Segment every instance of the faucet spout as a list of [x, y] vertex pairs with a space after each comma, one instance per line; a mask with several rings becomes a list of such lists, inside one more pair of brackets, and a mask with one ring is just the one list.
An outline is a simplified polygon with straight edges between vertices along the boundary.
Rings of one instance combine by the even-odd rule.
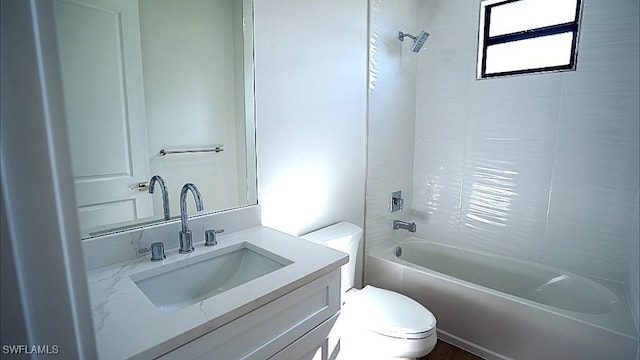
[[165, 220], [169, 220], [170, 216], [169, 204], [168, 195], [168, 191], [165, 183], [163, 178], [159, 175], [155, 175], [149, 180], [149, 185], [148, 192], [153, 195], [156, 182], [160, 184], [161, 188], [164, 217]]
[[415, 222], [411, 222], [411, 223], [399, 220], [394, 220], [393, 223], [393, 228], [394, 230], [401, 229], [405, 229], [409, 231], [410, 232], [416, 232], [417, 228], [417, 226]]
[[189, 253], [194, 251], [192, 243], [192, 235], [191, 230], [188, 229], [188, 223], [187, 225], [188, 218], [186, 200], [187, 194], [190, 190], [194, 198], [197, 211], [203, 211], [203, 204], [201, 195], [196, 186], [191, 183], [187, 183], [182, 188], [180, 195], [181, 226], [180, 237], [180, 246], [179, 253]]

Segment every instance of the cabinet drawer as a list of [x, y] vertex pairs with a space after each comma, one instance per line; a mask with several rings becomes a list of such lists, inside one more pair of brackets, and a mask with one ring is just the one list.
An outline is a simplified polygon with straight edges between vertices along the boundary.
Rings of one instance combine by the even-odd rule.
[[192, 341], [164, 355], [159, 359], [198, 359], [202, 358], [211, 359], [265, 359], [273, 355], [302, 336], [309, 331], [338, 312], [340, 305], [340, 271], [336, 270], [303, 286]]
[[301, 360], [311, 360], [317, 358], [317, 355], [320, 354], [320, 359], [325, 360], [329, 358], [329, 352], [328, 337], [338, 318], [339, 314], [336, 314], [285, 348], [269, 359], [270, 360], [290, 360], [294, 359]]

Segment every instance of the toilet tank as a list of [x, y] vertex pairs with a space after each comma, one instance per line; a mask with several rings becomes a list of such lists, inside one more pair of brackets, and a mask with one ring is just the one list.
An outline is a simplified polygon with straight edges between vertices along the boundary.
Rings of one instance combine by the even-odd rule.
[[363, 230], [356, 225], [346, 222], [341, 222], [336, 224], [314, 231], [300, 237], [301, 238], [322, 244], [331, 248], [347, 253], [349, 257], [348, 263], [341, 268], [341, 289], [343, 293], [354, 287], [357, 253], [359, 245], [363, 235]]

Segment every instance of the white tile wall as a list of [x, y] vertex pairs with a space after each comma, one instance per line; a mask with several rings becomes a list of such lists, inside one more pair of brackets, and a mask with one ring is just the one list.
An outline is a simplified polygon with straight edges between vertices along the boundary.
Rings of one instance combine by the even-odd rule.
[[554, 185], [550, 205], [548, 227], [544, 248], [543, 262], [575, 271], [589, 274], [623, 283], [627, 270], [627, 259], [635, 205], [630, 200], [630, 196], [617, 189], [606, 189], [595, 186], [574, 186], [569, 185]]
[[584, 4], [577, 71], [563, 73], [562, 102], [559, 115], [547, 233], [543, 262], [621, 282], [626, 278], [630, 235], [633, 228], [633, 218], [640, 179], [639, 156], [640, 119], [639, 100], [639, 67], [638, 2], [620, 0], [609, 4], [597, 2]]
[[[472, 115], [468, 117], [468, 136], [473, 139], [546, 140], [555, 140], [557, 125], [557, 117], [560, 107], [560, 98], [556, 96], [524, 96], [507, 99], [487, 100], [475, 100], [475, 96], [468, 104], [469, 108], [468, 113]], [[482, 116], [472, 116], [474, 114], [482, 114]]]
[[465, 139], [463, 135], [466, 131], [469, 108], [469, 103], [465, 101], [435, 102], [425, 101], [426, 105], [417, 104], [417, 110], [416, 114], [417, 118], [428, 118], [433, 120], [428, 123], [424, 122], [416, 122], [415, 133], [416, 139], [427, 139], [431, 140], [438, 139], [446, 139], [450, 142], [458, 143], [456, 145], [463, 148]]
[[[479, 0], [429, 0], [420, 3], [416, 26], [432, 33], [418, 57], [412, 208], [421, 235], [561, 267], [620, 282], [630, 279], [637, 259], [628, 259], [630, 240], [638, 237], [634, 229], [640, 179], [639, 118], [639, 78], [638, 1], [584, 2], [577, 71], [481, 80], [475, 79], [479, 10]], [[385, 125], [377, 117], [379, 108], [398, 100], [370, 95], [370, 131], [368, 164], [371, 169], [383, 169], [390, 157], [371, 149], [376, 143], [375, 131]], [[367, 197], [378, 201], [367, 203], [367, 221], [386, 215], [372, 205], [381, 206], [388, 189], [370, 176]], [[381, 14], [373, 12], [371, 20], [374, 25]], [[384, 69], [378, 69], [376, 76], [384, 79]], [[405, 78], [394, 77], [397, 87]], [[385, 240], [379, 239], [374, 245], [382, 245]]]
[[638, 84], [640, 80], [640, 68], [638, 64], [640, 54], [638, 50], [639, 39], [638, 34], [640, 30], [638, 21], [640, 4], [636, 1], [622, 0], [608, 2], [597, 1], [585, 2], [579, 44], [578, 71], [563, 74], [563, 94], [570, 94], [634, 93], [638, 92]]
[[529, 260], [539, 261], [541, 257], [547, 211], [548, 194], [551, 180], [551, 165], [553, 157], [553, 142], [536, 140], [468, 140], [465, 161], [465, 168], [460, 220], [460, 240], [464, 245]]
[[[367, 251], [383, 246], [390, 239], [400, 233], [390, 230], [393, 219], [409, 219], [412, 195], [414, 140], [416, 103], [417, 55], [409, 50], [412, 42], [408, 37], [403, 43], [398, 40], [398, 31], [417, 35], [423, 28], [416, 23], [418, 0], [376, 0], [370, 2], [370, 60], [368, 139], [368, 162], [366, 212], [366, 226], [365, 230]], [[401, 189], [405, 202], [405, 211], [391, 214], [388, 209], [391, 193]]]
[[426, 137], [416, 139], [413, 186], [413, 201], [412, 212], [418, 224], [418, 234], [432, 238], [446, 240], [455, 243], [459, 242], [459, 211], [463, 182], [465, 145], [463, 140], [456, 141], [449, 137], [437, 138]]

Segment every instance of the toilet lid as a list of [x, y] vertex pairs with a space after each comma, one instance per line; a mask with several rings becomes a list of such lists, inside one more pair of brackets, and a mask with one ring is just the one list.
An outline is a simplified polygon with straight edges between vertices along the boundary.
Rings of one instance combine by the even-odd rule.
[[351, 307], [358, 318], [359, 322], [370, 330], [384, 335], [396, 337], [413, 337], [410, 335], [420, 335], [416, 337], [425, 337], [427, 332], [435, 328], [436, 320], [432, 313], [420, 304], [409, 297], [387, 290], [382, 289], [367, 285], [361, 290], [357, 292], [356, 300]]

